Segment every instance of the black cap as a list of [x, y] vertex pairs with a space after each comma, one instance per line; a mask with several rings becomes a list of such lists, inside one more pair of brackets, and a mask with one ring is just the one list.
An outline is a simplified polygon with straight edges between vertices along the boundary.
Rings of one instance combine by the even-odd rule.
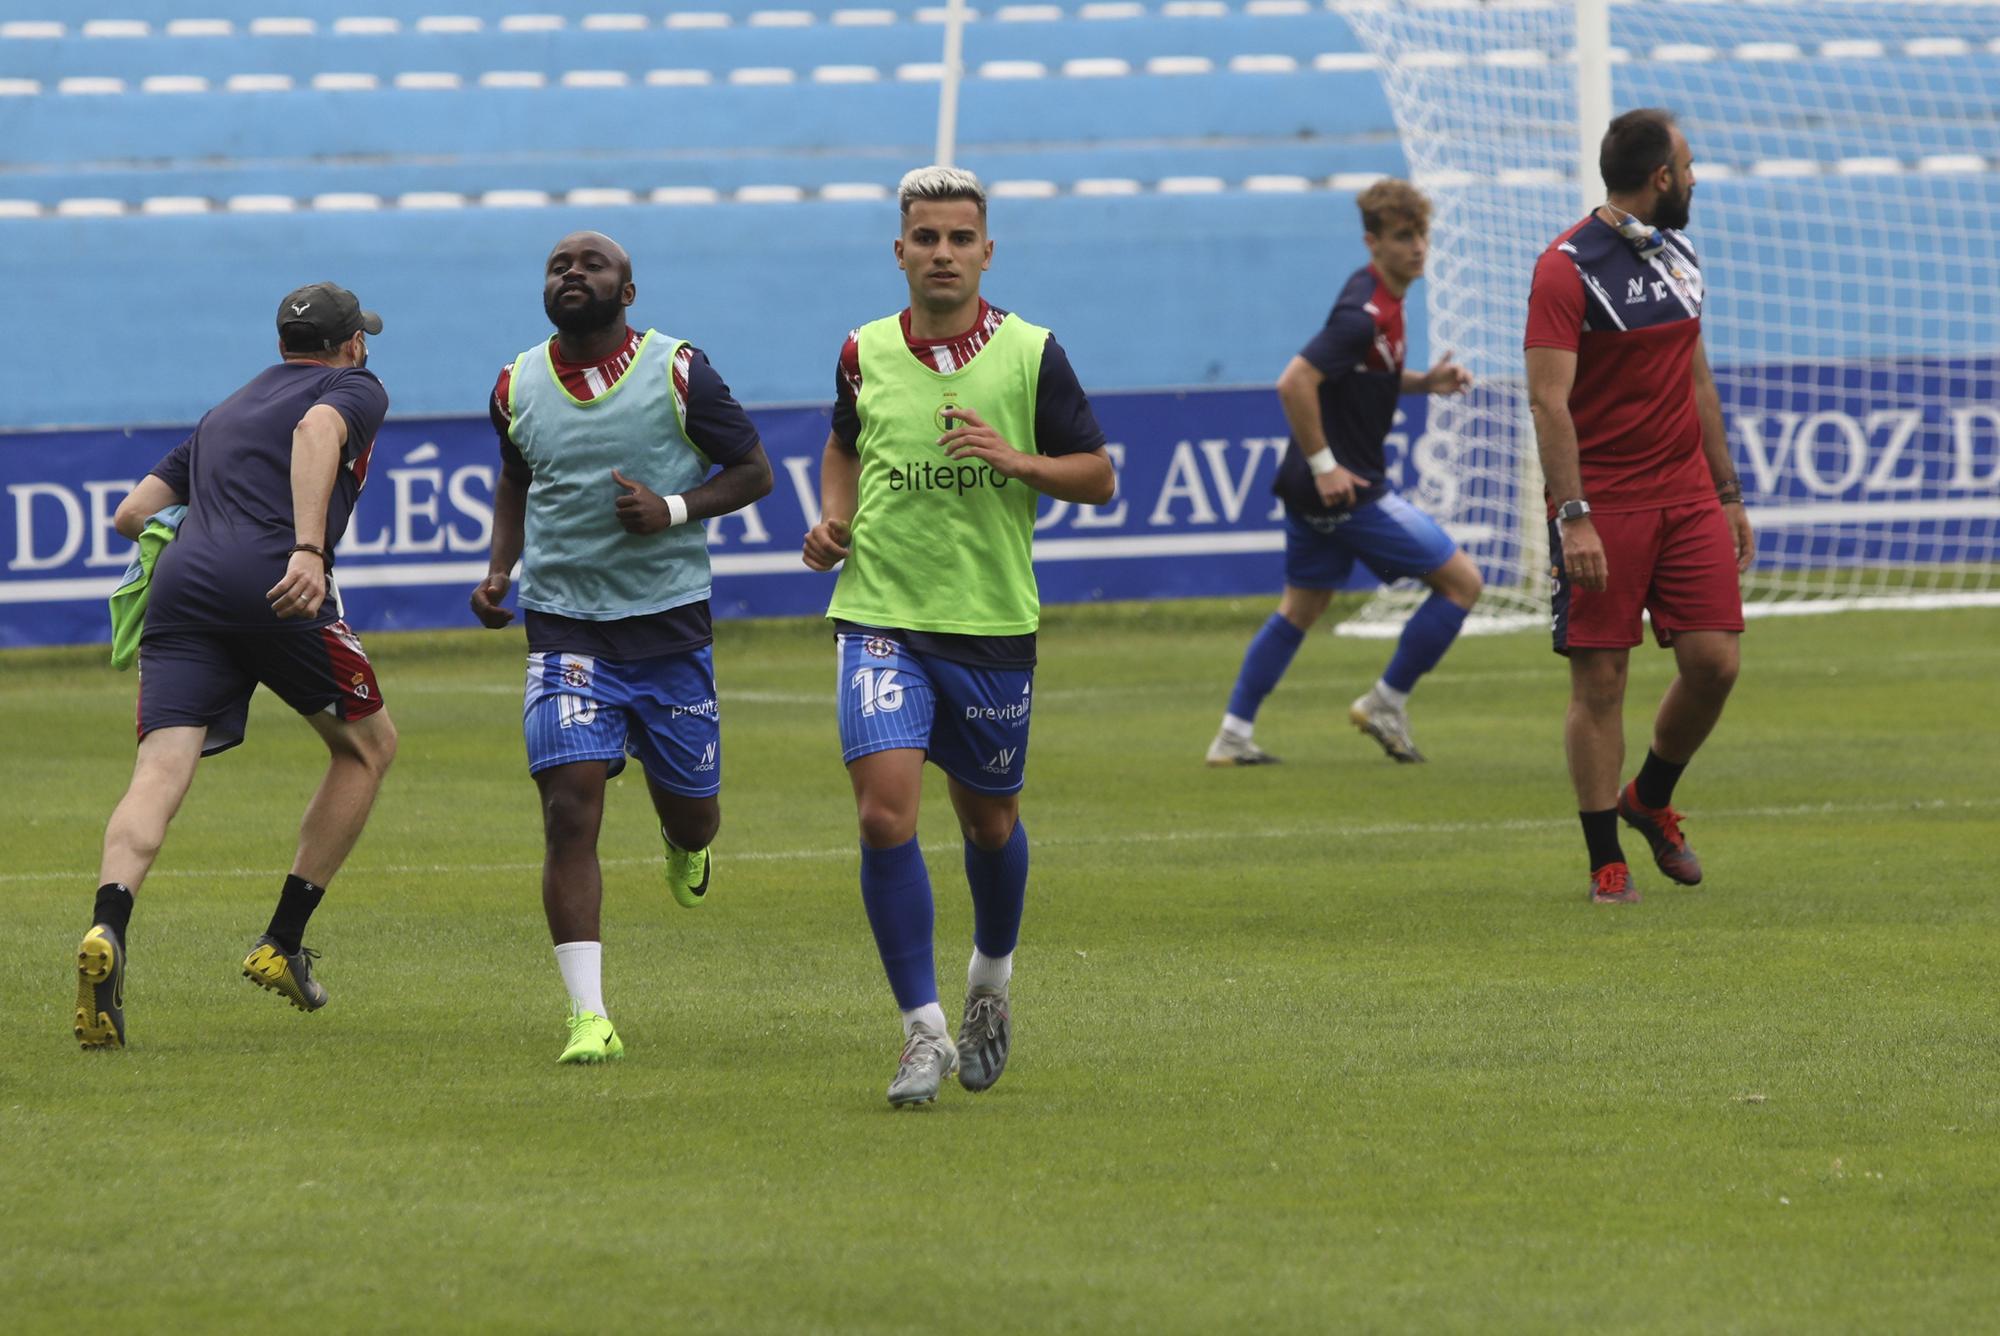
[[284, 343], [293, 350], [306, 351], [338, 345], [360, 330], [372, 335], [382, 332], [383, 322], [377, 313], [363, 310], [353, 293], [333, 283], [323, 282], [297, 288], [283, 299], [277, 315], [277, 324]]

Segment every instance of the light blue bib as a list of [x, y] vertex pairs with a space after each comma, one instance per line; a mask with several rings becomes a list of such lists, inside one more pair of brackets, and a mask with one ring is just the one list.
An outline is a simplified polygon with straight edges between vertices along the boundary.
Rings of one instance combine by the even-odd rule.
[[512, 365], [509, 436], [534, 472], [526, 502], [524, 563], [518, 602], [525, 608], [582, 620], [608, 621], [652, 614], [710, 597], [710, 571], [704, 525], [688, 522], [648, 536], [628, 533], [617, 522], [614, 505], [624, 491], [612, 478], [612, 469], [664, 496], [687, 492], [705, 478], [712, 464], [689, 442], [673, 392], [672, 363], [683, 342], [648, 329], [629, 367], [616, 383], [591, 401], [577, 401], [558, 380], [545, 342], [521, 354]]

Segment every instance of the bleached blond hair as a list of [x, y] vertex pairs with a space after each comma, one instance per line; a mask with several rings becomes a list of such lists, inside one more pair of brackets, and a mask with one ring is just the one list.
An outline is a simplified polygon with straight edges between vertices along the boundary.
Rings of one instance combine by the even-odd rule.
[[986, 215], [986, 192], [978, 177], [970, 171], [958, 168], [933, 165], [914, 169], [904, 175], [897, 190], [901, 215], [907, 216], [913, 204], [920, 201], [970, 200], [975, 203], [982, 218]]

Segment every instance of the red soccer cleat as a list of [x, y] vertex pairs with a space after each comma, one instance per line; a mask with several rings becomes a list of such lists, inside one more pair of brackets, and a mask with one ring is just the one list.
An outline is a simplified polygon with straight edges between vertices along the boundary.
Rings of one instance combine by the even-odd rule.
[[1698, 858], [1690, 848], [1680, 830], [1681, 815], [1670, 806], [1654, 809], [1645, 807], [1637, 800], [1635, 780], [1621, 791], [1617, 806], [1620, 818], [1648, 840], [1658, 869], [1671, 880], [1682, 885], [1692, 886], [1701, 883], [1702, 871]]
[[1605, 865], [1593, 873], [1590, 895], [1591, 902], [1598, 904], [1626, 904], [1640, 902], [1640, 894], [1632, 883], [1628, 865], [1622, 861]]

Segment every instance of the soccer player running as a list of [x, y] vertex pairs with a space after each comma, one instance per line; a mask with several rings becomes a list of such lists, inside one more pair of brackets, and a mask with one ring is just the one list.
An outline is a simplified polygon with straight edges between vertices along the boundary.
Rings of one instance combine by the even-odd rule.
[[704, 904], [710, 883], [712, 841], [720, 825], [720, 734], [712, 654], [710, 569], [703, 520], [740, 509], [770, 492], [772, 474], [754, 426], [702, 352], [681, 338], [630, 328], [625, 314], [636, 298], [631, 259], [618, 242], [587, 230], [566, 236], [550, 252], [543, 273], [543, 305], [556, 333], [521, 354], [499, 374], [489, 408], [503, 460], [496, 489], [489, 573], [471, 593], [472, 612], [489, 629], [506, 626], [514, 614], [502, 605], [518, 560], [528, 653], [523, 717], [529, 768], [540, 793], [545, 838], [542, 901], [571, 1010], [561, 1063], [594, 1063], [621, 1058], [625, 1049], [602, 998], [601, 878], [597, 849], [607, 779], [622, 771], [627, 753], [639, 758], [665, 842], [667, 885], [683, 907]]
[[1253, 735], [1257, 712], [1359, 559], [1385, 582], [1405, 577], [1420, 579], [1433, 591], [1411, 616], [1379, 681], [1350, 706], [1349, 720], [1400, 763], [1424, 760], [1411, 738], [1406, 709], [1409, 694], [1452, 645], [1483, 587], [1478, 570], [1440, 525], [1395, 492], [1387, 479], [1383, 447], [1404, 393], [1457, 394], [1471, 385], [1471, 375], [1446, 356], [1425, 373], [1405, 371], [1404, 297], [1425, 269], [1430, 201], [1407, 181], [1387, 179], [1372, 184], [1357, 199], [1370, 262], [1350, 276], [1324, 326], [1285, 368], [1276, 385], [1292, 436], [1274, 486], [1286, 510], [1285, 584], [1278, 607], [1249, 644], [1218, 733], [1204, 758], [1210, 767], [1269, 764], [1280, 759], [1258, 746]]
[[397, 744], [370, 661], [344, 621], [332, 577], [332, 554], [348, 523], [389, 400], [367, 363], [367, 340], [383, 323], [344, 288], [321, 282], [291, 292], [276, 313], [281, 359], [211, 410], [125, 499], [113, 515], [118, 533], [135, 540], [155, 512], [184, 502], [187, 515], [153, 567], [139, 651], [138, 748], [133, 777], [106, 830], [92, 925], [80, 944], [74, 1033], [85, 1049], [125, 1046], [124, 972], [134, 898], [153, 864], [201, 759], [242, 742], [254, 689], [264, 684], [306, 719], [330, 750], [329, 766], [301, 821], [296, 854], [268, 926], [241, 965], [244, 976], [309, 1013], [328, 1001], [302, 940], [309, 919], [360, 835]]
[[[893, 250], [909, 284], [910, 306], [850, 333], [839, 358], [832, 429], [822, 458], [821, 517], [804, 538], [803, 559], [815, 571], [842, 567], [828, 614], [836, 626], [840, 733], [860, 823], [862, 900], [903, 1021], [905, 1040], [888, 1098], [895, 1106], [931, 1101], [954, 1068], [968, 1091], [990, 1088], [1006, 1067], [1011, 1040], [1009, 985], [1030, 863], [1018, 806], [1026, 765], [1039, 602], [1030, 556], [1038, 496], [1094, 505], [1110, 500], [1116, 483], [1102, 433], [1065, 354], [1049, 332], [984, 301], [980, 276], [992, 263], [984, 189], [969, 171], [927, 166], [905, 175], [900, 186], [901, 232]], [[966, 1002], [956, 1047], [940, 1005], [933, 953], [934, 903], [916, 832], [925, 757], [943, 768], [961, 833], [975, 920]]]
[[[1569, 658], [1572, 691], [1565, 722], [1566, 751], [1591, 867], [1590, 898], [1600, 904], [1638, 901], [1616, 828], [1620, 817], [1647, 839], [1659, 870], [1674, 882], [1693, 886], [1703, 875], [1671, 802], [1676, 782], [1719, 718], [1738, 673], [1742, 613], [1738, 578], [1754, 557], [1753, 537], [1727, 442], [1719, 398], [1701, 343], [1702, 273], [1685, 235], [1695, 181], [1689, 145], [1669, 112], [1640, 108], [1613, 119], [1599, 150], [1608, 202], [1558, 236], [1536, 263], [1524, 342], [1528, 387], [1548, 497], [1555, 650]], [[1674, 651], [1677, 670], [1655, 717], [1651, 747], [1635, 779], [1620, 789], [1624, 752], [1622, 709], [1630, 648], [1642, 641], [1641, 612], [1650, 612], [1656, 638]]]

